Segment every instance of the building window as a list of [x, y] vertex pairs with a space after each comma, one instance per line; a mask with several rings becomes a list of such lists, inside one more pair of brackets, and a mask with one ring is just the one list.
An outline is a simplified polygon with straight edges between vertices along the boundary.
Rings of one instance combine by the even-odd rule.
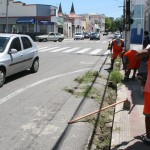
[[25, 33], [27, 32], [27, 25], [22, 25], [22, 32]]
[[41, 27], [40, 25], [40, 32], [43, 33], [47, 33], [47, 26], [46, 25], [42, 25]]
[[32, 33], [34, 32], [34, 24], [29, 24], [29, 32]]

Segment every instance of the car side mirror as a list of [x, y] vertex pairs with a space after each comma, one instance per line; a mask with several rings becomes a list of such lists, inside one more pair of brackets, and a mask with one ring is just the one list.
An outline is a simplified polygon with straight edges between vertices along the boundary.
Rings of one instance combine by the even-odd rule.
[[9, 52], [9, 54], [13, 54], [17, 53], [17, 49], [11, 49]]

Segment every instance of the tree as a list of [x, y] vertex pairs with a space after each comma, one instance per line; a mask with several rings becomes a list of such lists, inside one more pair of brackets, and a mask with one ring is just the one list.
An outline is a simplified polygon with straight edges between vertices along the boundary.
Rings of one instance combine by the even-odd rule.
[[108, 29], [106, 30], [111, 31], [112, 21], [112, 19], [108, 17], [106, 17], [105, 20], [105, 30]]
[[105, 17], [105, 29], [107, 29], [112, 32], [118, 31], [118, 29], [121, 33], [123, 30], [123, 16], [119, 17], [121, 18], [116, 18], [116, 19], [109, 17]]

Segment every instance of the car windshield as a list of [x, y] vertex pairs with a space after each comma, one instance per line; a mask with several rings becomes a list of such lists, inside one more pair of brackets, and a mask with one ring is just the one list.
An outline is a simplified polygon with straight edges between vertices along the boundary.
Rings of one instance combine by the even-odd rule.
[[82, 35], [82, 33], [76, 33], [76, 35]]
[[0, 37], [0, 53], [3, 53], [5, 49], [10, 38], [6, 37]]
[[61, 33], [56, 33], [56, 35], [61, 35]]
[[97, 35], [97, 33], [91, 33], [91, 35]]

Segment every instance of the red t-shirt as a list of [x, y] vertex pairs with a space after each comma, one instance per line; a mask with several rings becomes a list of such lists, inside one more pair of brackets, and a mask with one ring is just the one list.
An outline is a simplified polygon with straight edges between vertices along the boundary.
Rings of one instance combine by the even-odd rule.
[[123, 55], [127, 57], [128, 63], [128, 67], [127, 65], [128, 69], [138, 69], [140, 65], [140, 62], [141, 60], [135, 58], [135, 56], [137, 53], [137, 51], [135, 50], [129, 50]]
[[150, 59], [149, 57], [148, 64], [148, 71], [147, 80], [145, 85], [144, 92], [150, 93]]

